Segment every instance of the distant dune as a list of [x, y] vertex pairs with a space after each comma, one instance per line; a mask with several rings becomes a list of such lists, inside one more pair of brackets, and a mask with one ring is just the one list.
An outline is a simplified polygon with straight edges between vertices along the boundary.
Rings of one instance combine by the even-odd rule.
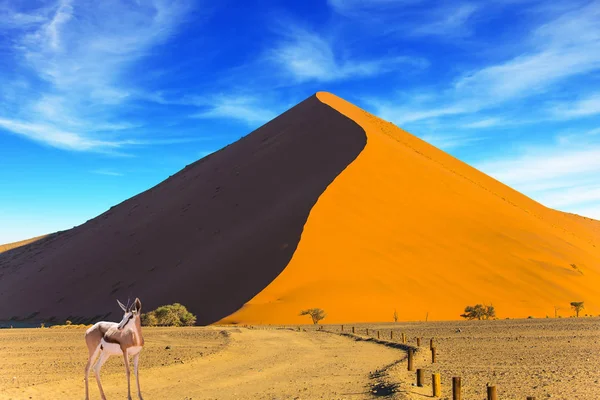
[[46, 235], [36, 237], [16, 242], [0, 245], [0, 253], [19, 247], [24, 245], [29, 244], [45, 237]]
[[83, 225], [35, 243], [0, 254], [0, 320], [14, 316], [46, 319], [118, 317], [113, 298], [141, 297], [148, 308], [175, 301], [186, 304], [198, 316], [199, 323], [309, 323], [308, 317], [297, 316], [301, 309], [317, 306], [326, 310], [328, 316], [324, 322], [390, 321], [395, 308], [401, 320], [432, 320], [457, 319], [466, 305], [478, 303], [494, 304], [500, 318], [553, 315], [555, 305], [566, 315], [570, 301], [585, 301], [587, 314], [600, 314], [600, 221], [551, 210], [423, 141], [329, 93], [318, 93], [239, 141], [191, 165], [155, 187], [124, 202]]

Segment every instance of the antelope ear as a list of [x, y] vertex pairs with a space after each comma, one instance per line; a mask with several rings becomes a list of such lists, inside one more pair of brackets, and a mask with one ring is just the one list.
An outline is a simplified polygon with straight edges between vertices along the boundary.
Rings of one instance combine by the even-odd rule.
[[121, 309], [125, 312], [127, 312], [127, 309], [125, 305], [123, 305], [117, 298], [117, 302]]
[[134, 304], [134, 308], [137, 313], [139, 313], [141, 310], [142, 305], [140, 300], [138, 299], [140, 298], [136, 298]]

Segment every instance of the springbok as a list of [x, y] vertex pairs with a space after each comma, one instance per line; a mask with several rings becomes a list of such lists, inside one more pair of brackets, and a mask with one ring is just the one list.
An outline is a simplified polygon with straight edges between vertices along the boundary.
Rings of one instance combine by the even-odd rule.
[[141, 302], [137, 297], [131, 307], [123, 305], [118, 299], [117, 301], [119, 305], [124, 312], [124, 316], [120, 323], [102, 321], [95, 324], [86, 331], [85, 338], [89, 353], [89, 357], [85, 370], [85, 390], [86, 400], [89, 400], [88, 378], [91, 366], [94, 361], [99, 355], [99, 359], [94, 366], [94, 372], [102, 400], [107, 400], [101, 384], [100, 375], [100, 370], [102, 366], [111, 355], [122, 355], [124, 360], [128, 387], [128, 400], [131, 400], [129, 356], [133, 356], [134, 369], [134, 373], [136, 377], [138, 394], [139, 399], [143, 400], [140, 387], [138, 369], [139, 354], [142, 349], [144, 344], [144, 340], [142, 335], [140, 315], [141, 311]]

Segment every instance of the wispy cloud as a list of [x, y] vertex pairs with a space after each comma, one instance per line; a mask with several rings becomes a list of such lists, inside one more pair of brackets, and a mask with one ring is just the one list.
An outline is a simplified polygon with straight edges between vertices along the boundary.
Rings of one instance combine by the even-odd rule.
[[570, 119], [600, 115], [600, 93], [596, 93], [583, 98], [581, 98], [571, 103], [564, 103], [559, 105], [555, 105], [550, 111], [552, 115], [559, 119]]
[[46, 8], [40, 8], [34, 13], [21, 12], [12, 8], [9, 2], [0, 2], [0, 30], [22, 29], [39, 24], [45, 21], [47, 17], [45, 15], [50, 11]]
[[281, 38], [278, 44], [268, 53], [267, 58], [280, 67], [298, 82], [315, 81], [333, 81], [353, 78], [375, 76], [395, 70], [402, 64], [409, 65], [415, 68], [422, 68], [427, 65], [426, 61], [418, 58], [399, 56], [370, 59], [342, 57], [336, 52], [334, 43], [321, 35], [298, 27], [288, 27], [281, 32]]
[[430, 134], [424, 134], [421, 138], [425, 141], [441, 149], [446, 150], [451, 150], [457, 148], [480, 141], [484, 138], [480, 137], [465, 135], [452, 135]]
[[400, 124], [442, 117], [462, 114], [467, 111], [462, 105], [452, 105], [437, 107], [428, 107], [429, 103], [429, 98], [418, 97], [410, 98], [409, 94], [408, 96], [404, 96], [401, 100], [392, 101], [373, 98], [367, 98], [363, 100], [373, 108], [375, 114], [384, 119]]
[[530, 183], [535, 181], [539, 182], [543, 180], [560, 178], [571, 175], [598, 172], [600, 175], [600, 147], [587, 149], [575, 149], [569, 150], [565, 149], [553, 148], [544, 151], [538, 150], [534, 150], [515, 158], [507, 159], [479, 164], [479, 167], [500, 180], [510, 182], [514, 184]]
[[371, 1], [349, 0], [328, 0], [329, 6], [337, 13], [346, 17], [351, 18], [360, 24], [367, 24], [371, 26], [377, 31], [384, 34], [395, 33], [413, 36], [436, 36], [446, 38], [453, 38], [467, 36], [472, 33], [472, 27], [469, 20], [481, 9], [477, 4], [468, 2], [444, 3], [433, 3], [423, 0], [377, 0]]
[[472, 71], [458, 79], [455, 84], [456, 91], [462, 95], [473, 95], [478, 103], [488, 107], [512, 99], [529, 97], [549, 90], [554, 84], [574, 76], [591, 72], [600, 68], [600, 26], [596, 23], [600, 18], [600, 2], [593, 2], [586, 6], [566, 13], [534, 29], [529, 39], [530, 51], [513, 58], [505, 62]]
[[600, 206], [592, 205], [588, 206], [575, 207], [571, 208], [569, 212], [577, 214], [581, 216], [582, 216], [595, 219], [600, 221]]
[[222, 95], [208, 100], [196, 101], [195, 105], [205, 109], [190, 116], [193, 118], [223, 118], [241, 121], [251, 126], [267, 122], [277, 116], [277, 112], [265, 105], [265, 100], [253, 96], [241, 95]]
[[[600, 114], [600, 98], [594, 94], [571, 103], [556, 103], [552, 109], [534, 108], [526, 120], [520, 115], [510, 117], [511, 110], [522, 110], [525, 102], [540, 99], [546, 102], [556, 90], [567, 87], [573, 79], [580, 79], [600, 70], [600, 26], [597, 22], [600, 18], [600, 2], [594, 1], [583, 6], [576, 4], [567, 9], [551, 12], [539, 12], [548, 20], [530, 29], [529, 34], [517, 45], [507, 46], [502, 50], [506, 54], [516, 54], [502, 61], [481, 66], [456, 76], [451, 84], [436, 90], [437, 95], [418, 99], [403, 95], [372, 100], [373, 112], [401, 125], [438, 121], [444, 121], [458, 128], [471, 130], [497, 127], [501, 121], [481, 114], [503, 108], [503, 125], [531, 124], [536, 121], [581, 118]], [[469, 123], [460, 122], [467, 117], [480, 120]], [[532, 6], [528, 12], [535, 13], [536, 7]], [[431, 93], [431, 86], [423, 89]], [[411, 92], [419, 92], [413, 88]]]
[[487, 118], [468, 123], [463, 124], [462, 126], [463, 128], [472, 129], [480, 129], [494, 127], [499, 125], [503, 123], [502, 119], [496, 118]]
[[94, 139], [82, 134], [74, 132], [62, 130], [53, 126], [40, 123], [33, 123], [25, 121], [12, 120], [0, 118], [0, 127], [6, 130], [25, 137], [29, 139], [62, 149], [79, 151], [100, 150], [111, 148], [117, 148], [122, 146], [127, 143], [116, 141], [110, 141]]
[[[1, 128], [60, 149], [83, 151], [94, 151], [130, 145], [126, 133], [138, 125], [121, 117], [122, 110], [136, 97], [138, 89], [130, 85], [127, 75], [134, 64], [150, 52], [152, 48], [166, 41], [182, 21], [189, 5], [182, 1], [155, 0], [143, 3], [125, 3], [113, 0], [99, 2], [60, 0], [40, 8], [17, 11], [7, 7], [0, 7], [0, 15], [5, 15], [12, 24], [0, 24], [0, 29], [12, 29], [14, 60], [21, 72], [14, 82], [26, 82], [25, 86], [8, 83], [9, 90], [0, 89], [0, 96], [4, 103], [4, 111], [0, 108]], [[102, 136], [100, 126], [110, 133]]]
[[479, 9], [478, 5], [466, 3], [462, 4], [459, 3], [453, 6], [441, 8], [434, 11], [431, 20], [412, 29], [411, 34], [416, 35], [436, 36], [440, 35], [445, 36], [465, 36], [471, 33], [471, 28], [468, 22], [476, 13]]
[[[558, 142], [556, 145], [529, 149], [520, 154], [495, 161], [483, 162], [475, 165], [481, 170], [510, 186], [536, 199], [546, 206], [572, 212], [586, 208], [591, 203], [597, 203], [600, 199], [600, 183], [597, 178], [600, 174], [600, 145], [592, 146], [584, 146], [580, 144], [568, 147]], [[594, 215], [581, 214], [587, 216], [594, 217]]]
[[113, 176], [117, 177], [124, 176], [124, 174], [122, 173], [106, 169], [100, 169], [96, 170], [90, 171], [94, 174], [109, 176]]

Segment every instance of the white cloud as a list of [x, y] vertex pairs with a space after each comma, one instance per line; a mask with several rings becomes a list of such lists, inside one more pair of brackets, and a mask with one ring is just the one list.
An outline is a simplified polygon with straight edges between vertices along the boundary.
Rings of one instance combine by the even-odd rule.
[[432, 21], [416, 26], [410, 33], [417, 36], [421, 35], [426, 36], [438, 35], [443, 36], [463, 36], [470, 33], [470, 27], [468, 24], [469, 19], [471, 19], [480, 8], [473, 4], [458, 4], [458, 5], [437, 10]]
[[[600, 2], [596, 1], [582, 7], [574, 7], [558, 16], [554, 15], [549, 21], [532, 29], [531, 34], [513, 48], [518, 54], [504, 61], [474, 69], [457, 77], [451, 86], [437, 91], [438, 95], [426, 101], [418, 101], [405, 97], [393, 99], [383, 99], [373, 102], [376, 113], [401, 124], [414, 121], [433, 120], [444, 117], [473, 114], [483, 111], [514, 104], [528, 98], [548, 93], [567, 84], [569, 79], [585, 76], [600, 70], [600, 26], [597, 22], [600, 18]], [[533, 119], [542, 120], [555, 119], [559, 117], [564, 119], [595, 115], [600, 112], [600, 99], [595, 95], [570, 105], [559, 105], [549, 112], [542, 110], [535, 116], [522, 123], [531, 123]], [[476, 128], [489, 127], [494, 123], [489, 120], [464, 128]]]
[[111, 170], [105, 169], [100, 169], [96, 170], [90, 171], [94, 174], [102, 175], [119, 177], [124, 175], [123, 173], [117, 172]]
[[584, 206], [582, 207], [574, 207], [569, 210], [569, 212], [573, 213], [600, 221], [600, 206]]
[[60, 149], [80, 151], [100, 150], [110, 148], [117, 148], [122, 146], [124, 142], [101, 140], [90, 138], [80, 133], [62, 130], [51, 125], [47, 125], [42, 123], [33, 123], [25, 121], [12, 120], [0, 118], [0, 128], [4, 129], [23, 136], [35, 141], [43, 143]]
[[584, 186], [562, 189], [558, 191], [546, 194], [542, 196], [542, 201], [547, 204], [551, 204], [555, 207], [562, 208], [560, 207], [569, 206], [573, 204], [582, 204], [592, 202], [600, 203], [600, 184], [589, 186]]
[[565, 103], [554, 106], [551, 110], [551, 114], [560, 119], [569, 119], [593, 116], [600, 114], [600, 93], [596, 93], [580, 99], [571, 103]]
[[459, 105], [450, 105], [446, 107], [442, 107], [438, 108], [434, 107], [429, 108], [422, 104], [424, 100], [415, 98], [407, 98], [405, 96], [404, 100], [396, 102], [383, 101], [371, 98], [364, 101], [374, 108], [374, 113], [381, 118], [388, 120], [401, 125], [411, 122], [461, 114], [465, 113], [466, 109]]
[[600, 66], [600, 26], [597, 22], [600, 18], [600, 2], [592, 2], [587, 6], [570, 11], [540, 26], [534, 30], [527, 41], [531, 47], [530, 51], [505, 62], [470, 72], [456, 81], [455, 90], [462, 95], [474, 95], [478, 102], [489, 105], [494, 105], [511, 99], [528, 97], [548, 90], [555, 84], [568, 78], [598, 70]]
[[264, 105], [260, 99], [248, 96], [240, 96], [229, 95], [225, 96], [219, 96], [209, 101], [203, 100], [195, 103], [199, 106], [208, 109], [191, 115], [192, 118], [228, 118], [234, 120], [240, 120], [251, 126], [264, 123], [276, 117], [277, 113]]
[[[507, 62], [477, 70], [458, 79], [455, 85], [456, 92], [464, 96], [473, 96], [485, 108], [509, 100], [528, 97], [548, 90], [551, 85], [561, 80], [577, 75], [593, 71], [600, 67], [600, 52], [594, 53], [594, 49], [587, 46], [577, 48], [567, 49], [549, 48], [542, 51], [517, 57]], [[596, 51], [600, 49], [596, 47]]]
[[279, 44], [269, 52], [267, 58], [281, 67], [299, 82], [312, 81], [320, 81], [324, 82], [354, 78], [374, 76], [395, 70], [403, 63], [418, 68], [423, 68], [426, 64], [425, 60], [408, 57], [386, 57], [374, 59], [343, 58], [336, 54], [332, 43], [320, 35], [300, 28], [289, 28], [282, 33], [282, 38]]
[[[59, 0], [42, 8], [23, 11], [0, 6], [0, 15], [8, 15], [10, 21], [26, 21], [20, 25], [11, 22], [12, 55], [19, 68], [19, 75], [0, 89], [4, 110], [0, 107], [1, 128], [39, 142], [63, 149], [81, 151], [96, 151], [130, 144], [125, 135], [128, 129], [139, 127], [139, 123], [123, 120], [119, 115], [139, 91], [129, 83], [127, 76], [131, 67], [149, 53], [156, 46], [165, 42], [183, 20], [188, 7], [185, 1], [152, 0], [147, 2], [122, 2], [114, 0], [86, 1]], [[102, 130], [109, 131], [105, 137], [99, 134]]]
[[547, 150], [535, 150], [512, 159], [482, 163], [478, 167], [500, 180], [514, 184], [520, 184], [540, 181], [550, 179], [554, 179], [576, 174], [591, 173], [598, 172], [600, 177], [600, 147], [581, 149], [566, 149], [558, 147]]
[[555, 146], [543, 148], [532, 149], [520, 154], [500, 160], [476, 164], [477, 168], [506, 184], [522, 192], [549, 207], [556, 208], [564, 211], [575, 212], [585, 216], [593, 217], [598, 215], [587, 214], [582, 210], [589, 210], [591, 204], [600, 202], [600, 182], [598, 178], [600, 174], [600, 146], [573, 146], [567, 147], [560, 143]]
[[370, 25], [374, 31], [384, 35], [391, 32], [404, 35], [415, 36], [437, 36], [441, 38], [455, 38], [470, 35], [473, 30], [469, 20], [479, 11], [479, 6], [474, 3], [465, 2], [447, 3], [434, 3], [423, 0], [375, 0], [371, 1], [353, 0], [328, 0], [328, 4], [336, 13], [352, 19], [357, 23]]
[[476, 121], [468, 123], [462, 125], [463, 128], [473, 129], [477, 129], [488, 128], [496, 126], [503, 123], [502, 119], [496, 118], [485, 118], [487, 119], [483, 119]]
[[430, 134], [426, 134], [421, 137], [421, 139], [441, 149], [446, 150], [450, 150], [456, 148], [462, 147], [469, 144], [482, 140], [482, 138], [478, 137], [463, 135], [448, 135]]
[[416, 4], [423, 2], [423, 0], [372, 0], [368, 1], [360, 0], [328, 0], [329, 6], [337, 12], [343, 15], [351, 17], [363, 17], [367, 14], [386, 12], [399, 7], [403, 7]]
[[593, 145], [597, 144], [596, 141], [600, 140], [600, 127], [595, 129], [587, 130], [580, 130], [578, 131], [572, 130], [565, 132], [560, 133], [557, 137], [558, 143], [562, 145]]
[[17, 11], [11, 7], [10, 3], [4, 2], [0, 2], [0, 31], [5, 30], [22, 29], [37, 25], [43, 22], [47, 19], [46, 15], [48, 10], [43, 8], [34, 13], [26, 13]]

